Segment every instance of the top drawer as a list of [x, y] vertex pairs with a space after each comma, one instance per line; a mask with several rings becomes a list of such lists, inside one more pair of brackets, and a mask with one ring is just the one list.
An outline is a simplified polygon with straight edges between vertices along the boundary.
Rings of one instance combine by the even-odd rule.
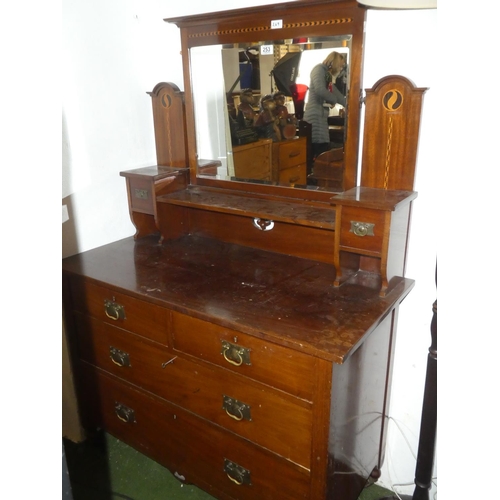
[[78, 311], [165, 345], [168, 345], [169, 311], [164, 308], [94, 284], [80, 278], [71, 278], [71, 289], [73, 308]]
[[251, 336], [176, 312], [172, 312], [172, 322], [173, 348], [196, 357], [223, 367], [289, 393], [300, 398], [311, 401], [314, 387], [314, 371], [316, 363], [313, 357]]

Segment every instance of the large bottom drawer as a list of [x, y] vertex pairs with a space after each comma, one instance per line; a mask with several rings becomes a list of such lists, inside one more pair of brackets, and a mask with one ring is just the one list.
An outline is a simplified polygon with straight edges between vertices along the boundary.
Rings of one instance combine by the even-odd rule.
[[263, 449], [175, 406], [159, 401], [123, 382], [82, 363], [82, 378], [85, 382], [82, 395], [85, 425], [89, 428], [102, 428], [167, 467], [179, 477], [196, 484], [217, 496], [241, 500], [269, 499], [292, 500], [309, 498], [309, 471], [275, 456]]

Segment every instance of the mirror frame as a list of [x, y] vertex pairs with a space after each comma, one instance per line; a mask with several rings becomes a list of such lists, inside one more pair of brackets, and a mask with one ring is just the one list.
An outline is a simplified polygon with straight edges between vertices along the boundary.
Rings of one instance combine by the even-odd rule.
[[[323, 200], [332, 197], [332, 191], [315, 190], [289, 186], [269, 185], [201, 177], [197, 177], [197, 160], [194, 106], [190, 67], [190, 49], [200, 46], [269, 41], [308, 37], [343, 35], [347, 34], [352, 35], [350, 70], [350, 91], [348, 100], [347, 137], [345, 144], [344, 190], [357, 187], [361, 105], [360, 101], [364, 36], [364, 28], [366, 9], [355, 0], [298, 0], [291, 2], [164, 19], [164, 21], [175, 24], [180, 28], [185, 95], [188, 158], [190, 173], [190, 184], [202, 186], [208, 186], [266, 194]], [[271, 28], [271, 23], [278, 20], [282, 22], [282, 28]]]

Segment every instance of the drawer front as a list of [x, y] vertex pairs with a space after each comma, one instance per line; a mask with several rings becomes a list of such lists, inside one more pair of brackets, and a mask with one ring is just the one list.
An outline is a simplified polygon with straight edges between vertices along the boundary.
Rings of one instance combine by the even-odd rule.
[[127, 179], [130, 192], [129, 193], [131, 208], [137, 211], [149, 214], [154, 215], [154, 186], [150, 178], [145, 179], [138, 177], [131, 177]]
[[307, 162], [306, 161], [306, 149], [304, 140], [298, 139], [300, 140], [293, 140], [286, 142], [281, 142], [279, 150], [279, 169], [281, 170]]
[[73, 301], [73, 306], [76, 310], [90, 315], [101, 320], [163, 344], [168, 345], [169, 312], [167, 309], [91, 283], [81, 279], [73, 278], [71, 282], [71, 290]]
[[181, 409], [153, 398], [118, 380], [89, 369], [85, 376], [88, 382], [85, 397], [86, 407], [91, 418], [88, 422], [95, 426], [101, 426], [113, 435], [141, 451], [169, 468], [178, 477], [207, 489], [212, 488], [233, 498], [242, 500], [269, 499], [295, 500], [309, 498], [309, 472], [262, 449], [220, 428]]
[[386, 212], [378, 210], [361, 209], [353, 207], [342, 207], [340, 243], [341, 247], [346, 247], [363, 250], [372, 253], [377, 254], [381, 253], [386, 225], [385, 220]]
[[305, 354], [258, 339], [236, 331], [172, 311], [172, 323], [173, 347], [178, 350], [227, 369], [282, 390], [300, 398], [311, 401], [314, 387], [314, 379], [315, 359]]
[[307, 181], [307, 172], [306, 163], [282, 170], [280, 170], [279, 175], [279, 182], [283, 184], [298, 184], [305, 185]]
[[312, 437], [312, 418], [311, 405], [263, 385], [209, 364], [196, 362], [173, 355], [164, 348], [137, 336], [91, 318], [79, 317], [77, 322], [79, 351], [82, 359], [149, 391], [240, 435], [306, 468], [310, 468], [310, 445]]

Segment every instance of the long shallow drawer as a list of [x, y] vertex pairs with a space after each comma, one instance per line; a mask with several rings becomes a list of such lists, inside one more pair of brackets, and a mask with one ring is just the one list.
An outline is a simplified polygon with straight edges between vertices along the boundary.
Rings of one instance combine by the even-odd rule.
[[167, 345], [168, 341], [169, 310], [156, 305], [94, 284], [79, 278], [71, 278], [71, 288], [73, 307], [80, 312], [88, 314], [103, 321], [125, 329], [163, 344]]
[[198, 319], [178, 313], [172, 312], [173, 347], [178, 350], [223, 367], [287, 392], [298, 397], [311, 401], [314, 387], [314, 377], [315, 359], [311, 357], [288, 348], [276, 345], [257, 338]]
[[171, 354], [163, 347], [97, 320], [83, 316], [78, 318], [77, 324], [79, 351], [82, 359], [234, 432], [306, 468], [310, 468], [312, 429], [312, 419], [311, 404], [218, 367]]
[[219, 490], [232, 498], [242, 500], [293, 500], [309, 498], [309, 472], [260, 448], [226, 431], [175, 406], [160, 401], [112, 377], [88, 368], [85, 372], [86, 390], [84, 398], [87, 415], [86, 424], [92, 427], [102, 427], [110, 433], [166, 466], [179, 478], [189, 483], [195, 483], [216, 495]]

